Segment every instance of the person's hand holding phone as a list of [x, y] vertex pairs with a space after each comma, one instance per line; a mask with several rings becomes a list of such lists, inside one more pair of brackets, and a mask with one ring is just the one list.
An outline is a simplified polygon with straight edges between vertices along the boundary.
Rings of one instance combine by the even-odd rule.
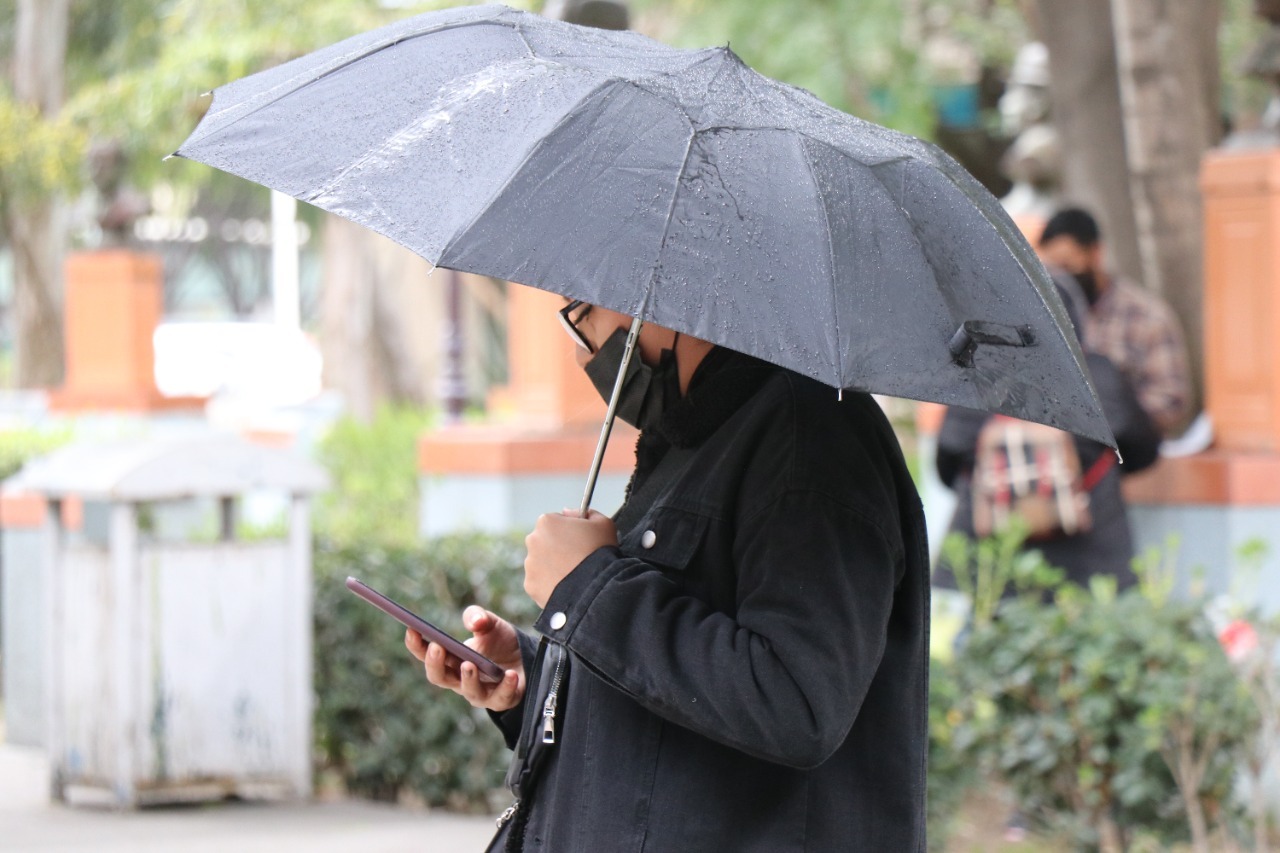
[[474, 635], [465, 643], [504, 669], [503, 679], [497, 684], [484, 683], [474, 663], [461, 661], [438, 644], [426, 642], [416, 630], [406, 629], [405, 646], [424, 666], [427, 679], [431, 684], [451, 690], [466, 699], [472, 706], [498, 712], [508, 710], [519, 704], [525, 691], [526, 678], [516, 629], [508, 622], [474, 604], [463, 612], [463, 625]]

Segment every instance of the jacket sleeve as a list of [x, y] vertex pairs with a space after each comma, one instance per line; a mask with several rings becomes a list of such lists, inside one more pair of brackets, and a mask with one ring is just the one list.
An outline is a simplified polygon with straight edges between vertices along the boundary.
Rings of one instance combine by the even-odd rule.
[[1157, 424], [1142, 406], [1132, 385], [1110, 360], [1100, 355], [1088, 354], [1087, 361], [1102, 408], [1115, 437], [1123, 462], [1121, 473], [1127, 475], [1143, 470], [1156, 462], [1158, 458], [1161, 435]]
[[904, 564], [901, 547], [891, 548], [874, 522], [817, 491], [789, 491], [739, 526], [734, 548], [738, 611], [731, 616], [684, 592], [666, 571], [612, 548], [598, 549], [557, 586], [536, 626], [552, 641], [562, 643], [598, 675], [659, 716], [750, 755], [802, 769], [820, 765], [844, 742], [882, 657], [896, 582]]

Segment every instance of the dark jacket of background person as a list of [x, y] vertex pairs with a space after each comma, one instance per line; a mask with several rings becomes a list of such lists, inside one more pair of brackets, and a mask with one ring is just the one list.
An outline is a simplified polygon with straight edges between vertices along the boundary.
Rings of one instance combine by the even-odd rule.
[[[1092, 574], [1115, 575], [1121, 589], [1137, 582], [1131, 566], [1133, 545], [1120, 486], [1122, 474], [1132, 473], [1152, 465], [1157, 459], [1161, 436], [1149, 415], [1145, 412], [1128, 380], [1106, 356], [1086, 354], [1086, 361], [1105, 414], [1118, 443], [1125, 464], [1112, 466], [1090, 493], [1090, 511], [1094, 526], [1087, 532], [1032, 542], [1028, 545], [1042, 551], [1048, 563], [1065, 571], [1069, 581], [1085, 584]], [[952, 406], [945, 417], [938, 437], [937, 468], [941, 481], [957, 493], [958, 505], [950, 530], [973, 537], [971, 475], [975, 464], [978, 435], [990, 414]], [[1075, 443], [1084, 472], [1103, 454], [1113, 452], [1100, 443], [1075, 436]], [[938, 583], [950, 587], [955, 581], [942, 571]]]
[[[545, 637], [568, 648], [573, 666], [558, 706], [558, 740], [534, 791], [524, 830], [524, 850], [562, 853], [649, 851], [814, 851], [924, 851], [924, 796], [927, 747], [928, 557], [922, 508], [892, 429], [870, 396], [846, 393], [841, 403], [832, 388], [717, 347], [696, 371], [687, 394], [640, 442], [632, 496], [644, 495], [645, 480], [672, 445], [693, 450], [687, 468], [644, 507], [626, 506], [620, 516], [641, 519], [619, 531], [621, 545], [596, 551], [557, 586], [536, 626]], [[520, 707], [495, 716], [511, 745], [521, 724], [541, 727], [541, 708]], [[501, 850], [514, 822], [501, 830], [491, 849]]]

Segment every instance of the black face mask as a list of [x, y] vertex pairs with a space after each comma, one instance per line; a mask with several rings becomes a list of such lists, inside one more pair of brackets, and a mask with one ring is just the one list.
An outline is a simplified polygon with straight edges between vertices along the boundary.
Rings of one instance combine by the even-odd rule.
[[1084, 294], [1090, 306], [1094, 305], [1100, 297], [1099, 284], [1096, 272], [1092, 270], [1086, 270], [1072, 275]]
[[[665, 409], [680, 398], [678, 371], [674, 349], [662, 350], [658, 366], [652, 368], [642, 362], [638, 352], [634, 353], [626, 372], [616, 412], [618, 418], [644, 432], [659, 421]], [[618, 328], [587, 364], [585, 370], [596, 389], [606, 403], [610, 400], [625, 350], [627, 330]]]

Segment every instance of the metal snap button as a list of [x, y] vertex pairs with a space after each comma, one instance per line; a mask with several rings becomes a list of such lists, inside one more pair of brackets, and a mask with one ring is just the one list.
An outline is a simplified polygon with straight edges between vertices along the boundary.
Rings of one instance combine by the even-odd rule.
[[564, 627], [567, 622], [567, 615], [563, 612], [556, 612], [551, 616], [549, 624], [552, 629], [558, 630]]
[[657, 539], [655, 531], [651, 530], [646, 530], [642, 535], [640, 543], [644, 549], [650, 549], [655, 546]]

